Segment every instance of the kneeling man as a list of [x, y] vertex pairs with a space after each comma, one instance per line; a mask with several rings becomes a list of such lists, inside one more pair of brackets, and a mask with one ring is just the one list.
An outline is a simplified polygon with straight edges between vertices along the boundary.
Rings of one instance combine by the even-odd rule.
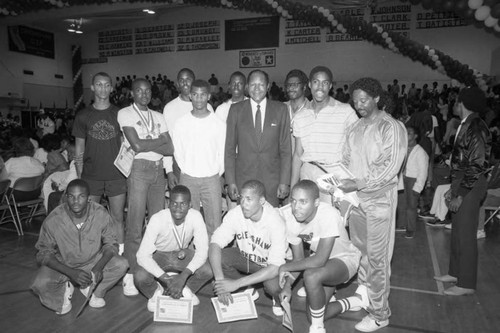
[[105, 208], [89, 199], [89, 185], [81, 179], [75, 179], [68, 184], [66, 192], [67, 202], [56, 207], [48, 216], [42, 226], [36, 247], [38, 251], [37, 260], [41, 267], [31, 288], [39, 297], [43, 305], [61, 315], [68, 313], [72, 309], [71, 299], [75, 284], [86, 297], [91, 283], [95, 282], [96, 286], [89, 303], [91, 307], [100, 308], [105, 306], [104, 294], [123, 277], [128, 268], [128, 263], [126, 259], [118, 255], [118, 245], [113, 220]]
[[[240, 204], [228, 212], [222, 224], [213, 234], [209, 249], [209, 260], [215, 277], [214, 291], [222, 303], [228, 305], [232, 300], [231, 293], [241, 288], [253, 285], [262, 282], [267, 293], [273, 297], [273, 304], [279, 302], [278, 267], [285, 263], [286, 247], [286, 240], [285, 225], [277, 210], [266, 201], [264, 184], [255, 180], [250, 180], [243, 184], [240, 197]], [[224, 248], [235, 238], [238, 247]], [[254, 293], [251, 298], [257, 299], [259, 293]]]
[[[280, 211], [286, 222], [287, 236], [293, 255], [293, 260], [279, 267], [279, 275], [280, 285], [284, 287], [279, 296], [282, 301], [287, 297], [289, 302], [292, 294], [291, 287], [296, 277], [302, 272], [307, 296], [308, 316], [311, 320], [310, 333], [318, 333], [325, 332], [324, 326], [325, 310], [328, 306], [326, 319], [348, 310], [357, 310], [368, 305], [366, 289], [358, 288], [355, 296], [328, 304], [336, 286], [350, 280], [357, 272], [361, 256], [360, 252], [350, 241], [341, 216], [338, 210], [329, 204], [320, 201], [319, 187], [312, 180], [302, 180], [293, 187], [289, 206], [282, 207]], [[309, 243], [311, 251], [311, 255], [305, 259], [303, 243]]]
[[[164, 294], [176, 299], [183, 297], [193, 299], [193, 305], [199, 305], [199, 300], [194, 294], [213, 277], [212, 272], [207, 260], [208, 248], [208, 238], [207, 231], [202, 215], [196, 210], [191, 208], [191, 194], [188, 188], [182, 185], [177, 185], [171, 190], [168, 208], [160, 211], [152, 216], [148, 224], [137, 254], [138, 270], [134, 275], [134, 280], [137, 287], [149, 300], [147, 306], [149, 311], [154, 312], [156, 305], [157, 297]], [[196, 250], [187, 248], [192, 241]]]

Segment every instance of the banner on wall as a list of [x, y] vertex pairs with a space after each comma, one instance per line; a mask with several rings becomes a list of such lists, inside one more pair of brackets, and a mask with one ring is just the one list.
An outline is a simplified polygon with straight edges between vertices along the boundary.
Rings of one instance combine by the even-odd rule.
[[20, 25], [21, 26], [8, 26], [8, 34], [9, 50], [48, 58], [54, 59], [55, 53], [54, 34], [52, 33]]
[[240, 62], [240, 68], [253, 68], [272, 67], [276, 66], [276, 49], [269, 49], [267, 50], [260, 50], [244, 51], [240, 51], [239, 64]]
[[279, 47], [279, 34], [280, 16], [272, 16], [270, 17], [262, 17], [242, 19], [230, 20], [225, 20], [225, 50], [252, 49], [256, 49], [270, 47]]

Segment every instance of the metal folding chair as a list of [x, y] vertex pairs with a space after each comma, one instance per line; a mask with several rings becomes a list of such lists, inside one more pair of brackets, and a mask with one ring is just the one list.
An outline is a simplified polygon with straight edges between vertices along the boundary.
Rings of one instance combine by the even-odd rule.
[[[27, 223], [29, 224], [34, 216], [45, 214], [44, 211], [38, 211], [38, 207], [43, 204], [43, 200], [40, 196], [43, 183], [43, 175], [38, 176], [22, 178], [17, 179], [13, 186], [8, 199], [10, 203], [14, 208], [15, 215], [14, 217], [17, 221], [20, 230], [20, 234], [23, 235], [22, 220], [27, 218]], [[26, 207], [29, 209], [27, 213], [20, 214], [20, 208]]]
[[[0, 219], [0, 224], [13, 223], [19, 236], [22, 235], [16, 220], [13, 213], [8, 197], [7, 192], [9, 188], [11, 181], [7, 179], [7, 180], [0, 181], [0, 210], [2, 213]], [[9, 211], [10, 215], [9, 218], [5, 216], [6, 211]]]

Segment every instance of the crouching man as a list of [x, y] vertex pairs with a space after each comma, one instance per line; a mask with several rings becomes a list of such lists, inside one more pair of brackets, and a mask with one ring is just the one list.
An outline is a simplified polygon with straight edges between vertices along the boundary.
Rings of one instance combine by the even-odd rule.
[[[191, 207], [191, 194], [188, 188], [182, 185], [177, 185], [171, 190], [168, 208], [160, 211], [152, 216], [149, 222], [137, 254], [138, 270], [134, 275], [134, 280], [138, 290], [149, 299], [147, 306], [149, 311], [154, 312], [156, 305], [157, 297], [165, 294], [175, 299], [183, 297], [193, 299], [193, 305], [199, 305], [199, 300], [195, 293], [213, 277], [210, 266], [207, 262], [208, 250], [208, 239], [207, 230], [201, 213]], [[187, 248], [192, 241], [196, 250]]]
[[[215, 277], [214, 288], [215, 293], [223, 304], [229, 304], [232, 300], [231, 293], [243, 287], [249, 287], [255, 284], [263, 283], [265, 291], [273, 297], [273, 312], [277, 315], [282, 315], [279, 299], [280, 289], [278, 283], [278, 267], [285, 263], [286, 247], [286, 239], [285, 224], [278, 211], [267, 202], [265, 196], [265, 186], [258, 180], [249, 180], [241, 187], [240, 204], [228, 212], [223, 222], [212, 236], [209, 251], [209, 260]], [[258, 293], [250, 288], [247, 292], [252, 294], [252, 299], [257, 300]], [[237, 247], [226, 247], [233, 239], [237, 243]]]
[[123, 277], [128, 268], [128, 263], [126, 259], [118, 255], [118, 246], [113, 220], [105, 208], [89, 199], [89, 185], [81, 179], [75, 179], [68, 184], [66, 192], [67, 202], [60, 205], [51, 212], [43, 223], [38, 241], [36, 245], [38, 262], [41, 266], [39, 271], [31, 288], [39, 297], [43, 305], [61, 315], [68, 313], [72, 309], [71, 299], [75, 284], [86, 297], [89, 292], [89, 286], [95, 281], [96, 286], [89, 303], [90, 307], [99, 308], [106, 306], [104, 297], [107, 291], [115, 285], [119, 279]]

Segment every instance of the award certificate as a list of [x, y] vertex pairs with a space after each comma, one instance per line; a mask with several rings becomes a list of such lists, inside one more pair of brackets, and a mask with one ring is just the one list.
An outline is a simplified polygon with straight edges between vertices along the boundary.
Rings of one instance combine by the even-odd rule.
[[255, 305], [249, 293], [242, 292], [240, 293], [232, 294], [233, 302], [227, 306], [220, 302], [219, 302], [217, 297], [211, 298], [217, 317], [219, 323], [222, 323], [236, 321], [249, 319], [253, 319], [258, 317]]
[[154, 321], [161, 322], [170, 322], [192, 324], [193, 310], [193, 305], [192, 300], [182, 299], [173, 299], [168, 296], [158, 296], [156, 307], [154, 314]]
[[282, 325], [288, 329], [292, 332], [293, 332], [293, 324], [292, 317], [291, 306], [287, 299], [281, 303], [281, 304], [284, 310], [284, 313], [282, 321]]

